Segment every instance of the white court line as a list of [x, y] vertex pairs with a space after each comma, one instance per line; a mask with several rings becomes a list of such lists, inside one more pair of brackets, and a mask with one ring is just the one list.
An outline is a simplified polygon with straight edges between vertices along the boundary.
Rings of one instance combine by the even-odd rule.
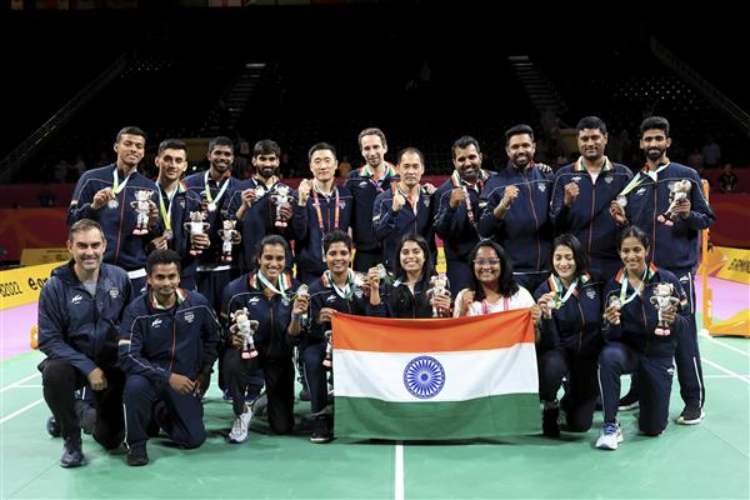
[[[736, 378], [736, 376], [734, 375], [721, 375], [714, 374], [710, 375], [704, 375], [704, 379], [727, 379]], [[743, 375], [746, 376], [750, 377], [750, 375]]]
[[24, 407], [11, 414], [1, 418], [0, 421], [0, 425], [10, 420], [32, 408], [44, 402], [44, 399], [40, 399], [35, 401]]
[[394, 500], [404, 500], [404, 457], [403, 442], [399, 441], [395, 447], [395, 463], [394, 486]]
[[699, 335], [705, 338], [711, 342], [732, 351], [736, 352], [750, 358], [750, 352], [743, 350], [733, 346], [729, 345], [714, 338], [708, 333], [707, 333], [705, 329], [702, 329]]
[[36, 385], [29, 385], [26, 384], [22, 385], [18, 385], [12, 388], [17, 389], [42, 389], [43, 387], [44, 386], [40, 384]]
[[8, 390], [16, 387], [23, 384], [28, 381], [33, 379], [34, 378], [41, 376], [41, 373], [37, 372], [28, 376], [9, 385], [0, 389], [0, 393], [2, 393]]
[[702, 361], [707, 364], [730, 376], [731, 378], [735, 378], [745, 382], [750, 385], [750, 377], [748, 376], [741, 375], [718, 364], [704, 357], [703, 356]]

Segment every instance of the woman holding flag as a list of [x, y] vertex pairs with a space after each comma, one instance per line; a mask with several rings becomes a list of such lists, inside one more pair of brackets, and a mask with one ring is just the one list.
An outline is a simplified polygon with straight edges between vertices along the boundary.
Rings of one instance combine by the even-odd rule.
[[597, 391], [596, 377], [597, 361], [603, 343], [601, 335], [601, 295], [588, 273], [588, 257], [579, 240], [571, 234], [562, 234], [553, 241], [552, 264], [553, 272], [537, 289], [534, 295], [542, 312], [540, 341], [538, 345], [539, 391], [543, 407], [543, 431], [546, 436], [559, 438], [560, 430], [558, 423], [559, 409], [557, 395], [565, 377], [566, 381], [562, 407], [566, 416], [567, 430], [573, 432], [586, 432], [591, 427], [596, 403]]
[[495, 242], [490, 240], [483, 240], [478, 243], [472, 251], [468, 259], [473, 265], [473, 278], [469, 287], [459, 292], [455, 301], [454, 317], [469, 316], [475, 316], [516, 309], [531, 308], [533, 321], [538, 322], [541, 316], [540, 310], [529, 291], [517, 283], [514, 279], [512, 265], [503, 248]]
[[605, 306], [603, 332], [606, 343], [599, 357], [599, 381], [605, 421], [596, 448], [615, 450], [623, 440], [622, 431], [616, 419], [620, 392], [620, 377], [627, 373], [636, 373], [639, 381], [640, 397], [639, 430], [647, 436], [657, 436], [666, 428], [672, 380], [674, 371], [673, 359], [678, 336], [688, 325], [681, 306], [687, 303], [687, 296], [675, 275], [646, 261], [650, 244], [647, 234], [635, 225], [623, 230], [620, 238], [619, 249], [624, 266], [606, 285], [604, 293]]
[[402, 237], [395, 251], [394, 259], [397, 278], [392, 283], [388, 276], [382, 276], [382, 267], [371, 268], [368, 273], [368, 281], [370, 288], [370, 297], [367, 315], [398, 318], [433, 318], [433, 306], [439, 317], [450, 317], [451, 309], [450, 296], [435, 294], [432, 298], [428, 298], [428, 291], [430, 287], [430, 278], [435, 274], [431, 266], [432, 259], [427, 241], [420, 235], [412, 233]]

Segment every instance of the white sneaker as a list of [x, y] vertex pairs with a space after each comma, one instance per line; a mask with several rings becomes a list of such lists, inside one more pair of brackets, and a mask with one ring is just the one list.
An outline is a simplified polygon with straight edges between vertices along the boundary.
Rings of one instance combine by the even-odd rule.
[[596, 443], [596, 448], [610, 450], [616, 450], [619, 444], [623, 442], [624, 438], [621, 428], [618, 423], [610, 424], [604, 423], [601, 433]]
[[249, 407], [246, 406], [245, 412], [240, 415], [235, 417], [231, 430], [228, 436], [229, 442], [235, 444], [242, 443], [248, 439], [249, 427], [253, 414]]

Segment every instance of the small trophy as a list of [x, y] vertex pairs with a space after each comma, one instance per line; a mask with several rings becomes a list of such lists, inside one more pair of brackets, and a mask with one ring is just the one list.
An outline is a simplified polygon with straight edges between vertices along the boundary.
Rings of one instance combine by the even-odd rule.
[[[309, 297], [309, 287], [305, 284], [301, 284], [298, 288], [296, 294], [299, 297]], [[306, 325], [308, 320], [308, 315], [305, 311], [300, 318], [300, 322], [302, 325]]]
[[354, 271], [353, 274], [352, 286], [353, 294], [359, 299], [361, 299], [365, 293], [367, 289], [366, 284], [366, 276], [362, 273]]
[[192, 241], [192, 237], [205, 234], [209, 227], [209, 224], [205, 221], [207, 217], [207, 213], [202, 211], [191, 211], [189, 216], [191, 221], [185, 223], [185, 227], [188, 231], [191, 237], [191, 245], [190, 254], [194, 256], [199, 255], [203, 252], [201, 249], [196, 248]]
[[377, 267], [379, 280], [383, 283], [389, 283], [390, 281], [390, 276], [384, 265], [385, 264], [380, 263], [375, 267]]
[[275, 189], [271, 197], [275, 205], [276, 213], [275, 227], [287, 227], [288, 224], [282, 217], [281, 211], [283, 206], [289, 204], [290, 196], [290, 189], [288, 186], [278, 185]]
[[136, 226], [132, 233], [135, 235], [143, 235], [148, 234], [149, 218], [149, 203], [154, 191], [150, 190], [137, 190], [134, 194], [136, 200], [130, 203], [131, 207], [135, 210], [137, 215], [136, 222]]
[[[608, 307], [615, 307], [618, 311], [622, 308], [622, 303], [620, 299], [617, 295], [611, 295], [608, 300]], [[615, 321], [611, 323], [616, 326], [620, 324], [620, 320], [618, 319]]]
[[671, 283], [659, 283], [654, 286], [654, 292], [650, 299], [651, 304], [657, 309], [658, 320], [657, 326], [654, 333], [659, 336], [665, 336], [670, 335], [671, 332], [668, 324], [663, 319], [663, 313], [676, 306], [680, 301], [673, 295], [674, 287]]
[[249, 311], [244, 307], [231, 313], [231, 318], [234, 323], [235, 330], [243, 339], [243, 344], [241, 356], [242, 359], [251, 359], [258, 356], [258, 352], [255, 346], [253, 337], [258, 328], [259, 324], [258, 320], [253, 320], [249, 319]]
[[692, 186], [689, 180], [685, 179], [673, 183], [669, 186], [670, 192], [669, 198], [670, 200], [670, 204], [668, 210], [656, 218], [659, 222], [668, 226], [674, 225], [674, 221], [676, 218], [675, 210], [678, 204], [683, 200], [687, 199], [691, 190]]
[[439, 317], [439, 312], [434, 302], [434, 298], [440, 296], [445, 296], [450, 297], [449, 282], [446, 273], [440, 273], [430, 278], [430, 287], [427, 292], [427, 297], [431, 299], [433, 317], [435, 318]]
[[235, 227], [237, 220], [222, 220], [223, 229], [219, 230], [218, 232], [222, 240], [222, 248], [221, 261], [227, 263], [232, 262], [232, 257], [233, 239], [237, 231]]
[[326, 341], [325, 357], [321, 364], [328, 369], [332, 368], [332, 330], [325, 330], [324, 334]]

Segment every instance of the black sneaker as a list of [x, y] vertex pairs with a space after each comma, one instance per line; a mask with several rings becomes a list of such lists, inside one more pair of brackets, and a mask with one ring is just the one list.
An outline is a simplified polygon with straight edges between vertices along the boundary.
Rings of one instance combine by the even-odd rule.
[[705, 415], [702, 408], [694, 406], [686, 406], [683, 410], [679, 417], [677, 417], [676, 422], [677, 424], [686, 425], [695, 425], [700, 423], [704, 419]]
[[149, 462], [149, 458], [147, 454], [145, 445], [143, 446], [132, 446], [128, 449], [127, 458], [127, 464], [130, 466], [146, 466]]
[[560, 429], [558, 421], [559, 415], [559, 408], [555, 407], [553, 408], [548, 408], [543, 410], [543, 435], [549, 437], [556, 438], [560, 437]]
[[319, 415], [313, 420], [312, 427], [312, 433], [310, 439], [312, 443], [321, 444], [330, 443], [333, 439], [333, 435], [331, 431], [330, 419], [325, 415]]
[[618, 407], [618, 411], [626, 411], [633, 410], [639, 408], [639, 403], [638, 396], [632, 392], [628, 392], [624, 397], [619, 400]]
[[303, 387], [299, 394], [299, 397], [301, 401], [310, 401], [310, 394], [306, 386], [303, 386]]
[[84, 456], [82, 452], [81, 441], [80, 435], [66, 438], [64, 444], [64, 452], [60, 460], [61, 467], [66, 468], [72, 468], [84, 465]]
[[92, 435], [95, 429], [97, 416], [96, 413], [96, 408], [84, 400], [76, 400], [74, 404], [74, 410], [78, 418], [79, 424], [84, 433], [88, 435]]
[[47, 421], [46, 425], [46, 429], [49, 435], [55, 438], [60, 437], [61, 433], [61, 429], [54, 416], [50, 416]]

